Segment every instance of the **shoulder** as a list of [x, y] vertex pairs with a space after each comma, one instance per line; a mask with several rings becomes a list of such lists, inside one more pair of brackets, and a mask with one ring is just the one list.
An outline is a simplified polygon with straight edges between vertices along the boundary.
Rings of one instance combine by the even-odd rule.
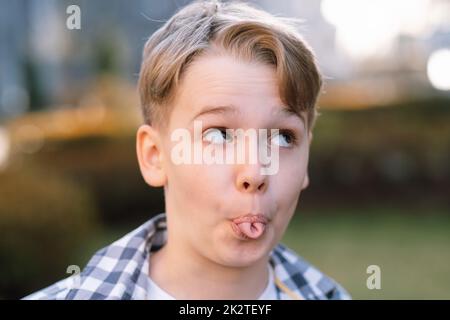
[[289, 290], [293, 292], [302, 299], [347, 300], [352, 298], [345, 289], [333, 279], [327, 276], [307, 261], [292, 250], [281, 244], [278, 244], [271, 253], [271, 261], [274, 267], [275, 274], [279, 282]]
[[72, 276], [67, 278], [66, 278], [55, 283], [41, 290], [31, 294], [21, 299], [23, 300], [61, 300], [66, 299], [68, 293], [74, 286], [76, 282], [76, 276]]
[[67, 299], [128, 299], [142, 297], [145, 284], [144, 280], [145, 276], [144, 272], [147, 252], [147, 240], [164, 221], [164, 217], [160, 214], [152, 219], [111, 244], [97, 251], [91, 258], [81, 273], [59, 281], [48, 287], [22, 298], [28, 300], [35, 300], [40, 299], [44, 300]]

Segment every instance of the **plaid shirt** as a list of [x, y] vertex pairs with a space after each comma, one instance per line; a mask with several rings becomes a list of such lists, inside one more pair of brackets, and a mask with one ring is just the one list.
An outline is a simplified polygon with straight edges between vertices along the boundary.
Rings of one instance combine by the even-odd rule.
[[[144, 224], [115, 242], [95, 253], [80, 275], [73, 275], [24, 298], [25, 299], [146, 299], [148, 282], [148, 270], [150, 253], [160, 249], [166, 241], [167, 234], [166, 219], [165, 213], [161, 213], [148, 221]], [[349, 295], [341, 286], [325, 275], [285, 246], [278, 244], [270, 254], [270, 262], [274, 268], [277, 297], [281, 299], [350, 299]]]

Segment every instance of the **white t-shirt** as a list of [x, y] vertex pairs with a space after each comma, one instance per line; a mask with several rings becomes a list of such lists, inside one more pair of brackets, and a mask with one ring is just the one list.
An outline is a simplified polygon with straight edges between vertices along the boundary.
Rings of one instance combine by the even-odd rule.
[[[174, 300], [176, 299], [160, 287], [148, 276], [147, 297], [148, 300]], [[258, 299], [259, 300], [276, 300], [277, 298], [275, 285], [274, 280], [274, 272], [272, 266], [268, 263], [269, 274], [268, 283], [265, 289]]]

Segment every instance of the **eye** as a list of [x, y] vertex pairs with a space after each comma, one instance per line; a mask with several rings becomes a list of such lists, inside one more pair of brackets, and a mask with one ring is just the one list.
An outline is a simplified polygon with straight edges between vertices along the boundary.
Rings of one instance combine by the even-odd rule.
[[233, 137], [226, 132], [226, 128], [211, 128], [206, 130], [205, 130], [203, 134], [203, 140], [210, 143], [217, 144], [223, 144], [227, 142], [231, 142], [232, 138]]
[[278, 146], [285, 147], [291, 147], [296, 141], [296, 137], [294, 133], [289, 130], [279, 130], [278, 132], [271, 136], [271, 143], [277, 144]]

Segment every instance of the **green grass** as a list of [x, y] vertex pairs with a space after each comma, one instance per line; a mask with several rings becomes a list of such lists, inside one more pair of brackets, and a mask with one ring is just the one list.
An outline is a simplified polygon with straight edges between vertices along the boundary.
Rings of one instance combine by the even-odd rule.
[[[450, 299], [450, 216], [444, 210], [426, 214], [409, 213], [398, 210], [375, 209], [361, 211], [340, 209], [328, 214], [321, 212], [304, 214], [300, 213], [293, 218], [284, 237], [283, 242], [328, 275], [344, 286], [350, 293], [354, 299]], [[381, 290], [369, 290], [366, 285], [366, 281], [369, 276], [366, 272], [368, 265], [378, 265], [381, 269]]]

